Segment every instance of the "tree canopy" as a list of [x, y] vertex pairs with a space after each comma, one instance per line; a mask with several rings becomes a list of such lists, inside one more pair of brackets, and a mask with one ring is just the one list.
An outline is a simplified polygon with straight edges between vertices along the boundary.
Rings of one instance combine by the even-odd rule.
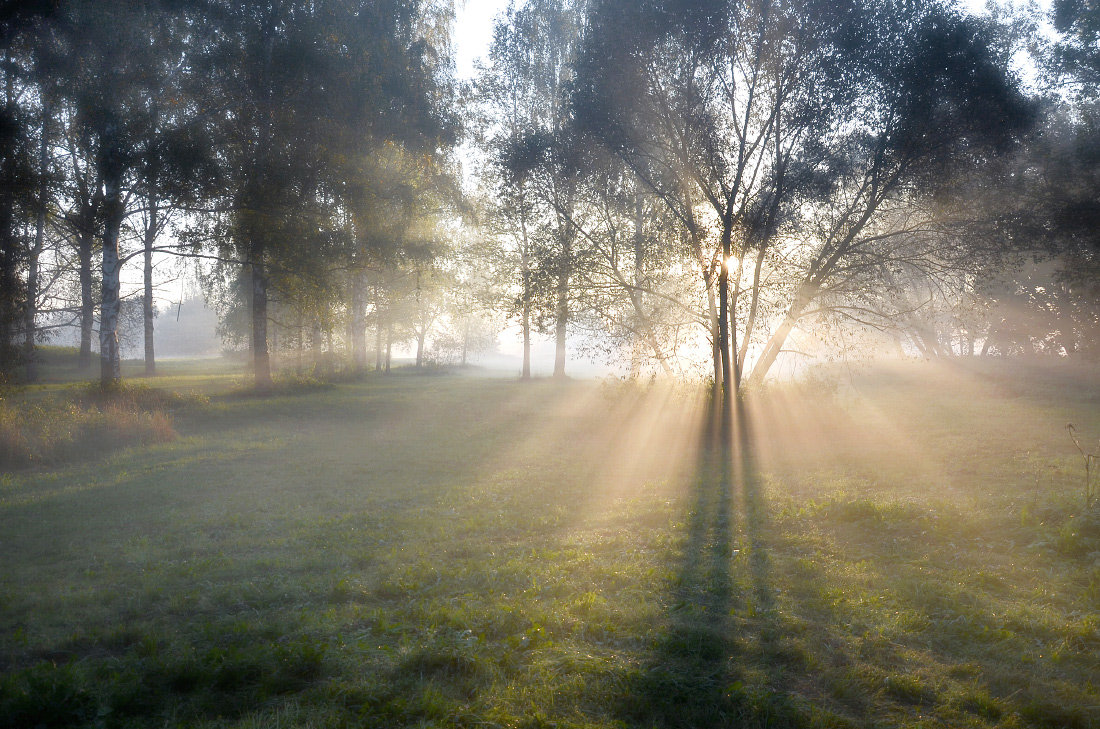
[[[554, 375], [564, 376], [569, 355], [581, 353], [667, 374], [708, 373], [728, 391], [766, 377], [787, 354], [847, 330], [921, 357], [1045, 350], [1062, 356], [1092, 351], [1097, 250], [1098, 16], [1092, 3], [1059, 0], [1046, 15], [968, 15], [946, 0], [644, 0], [530, 0], [512, 3], [496, 20], [488, 55], [469, 84], [454, 78], [455, 7], [445, 0], [270, 0], [252, 3], [164, 0], [119, 4], [55, 0], [4, 5], [0, 18], [6, 100], [0, 114], [0, 365], [10, 378], [22, 363], [33, 380], [34, 346], [56, 327], [76, 326], [86, 358], [97, 327], [103, 382], [120, 379], [119, 322], [128, 303], [121, 270], [142, 260], [146, 372], [154, 374], [155, 261], [167, 254], [196, 261], [229, 340], [247, 344], [258, 386], [270, 386], [273, 370], [317, 361], [368, 368], [371, 329], [376, 366], [408, 343], [421, 367], [437, 352], [470, 350], [469, 334], [490, 321], [513, 321], [523, 342], [522, 375], [531, 376], [532, 342], [541, 333], [554, 340]], [[1025, 336], [1011, 325], [1003, 303], [1060, 311]], [[1043, 294], [1022, 295], [1028, 260], [1043, 263]], [[1047, 24], [1050, 42], [1029, 42], [1021, 24]], [[1053, 304], [1049, 291], [1072, 291]]]

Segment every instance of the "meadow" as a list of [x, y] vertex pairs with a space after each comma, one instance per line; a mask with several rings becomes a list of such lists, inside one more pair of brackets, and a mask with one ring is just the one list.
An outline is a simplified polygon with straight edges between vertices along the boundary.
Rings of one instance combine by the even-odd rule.
[[[78, 384], [61, 382], [4, 394], [10, 433], [37, 411], [41, 446], [11, 456], [0, 477], [0, 727], [1050, 727], [1100, 727], [1100, 507], [1085, 505], [1085, 468], [1064, 427], [1074, 422], [1086, 447], [1100, 439], [1100, 372], [1047, 364], [994, 361], [963, 365], [885, 364], [752, 393], [745, 406], [752, 437], [751, 459], [740, 455], [725, 485], [703, 440], [707, 397], [700, 387], [612, 381], [560, 383], [396, 372], [328, 383], [297, 379], [262, 397], [249, 392], [231, 364], [163, 364], [164, 375], [126, 392], [121, 405]], [[51, 449], [60, 412], [86, 412], [90, 423], [112, 406], [131, 414], [129, 431], [88, 428]], [[159, 436], [141, 435], [155, 420]]]

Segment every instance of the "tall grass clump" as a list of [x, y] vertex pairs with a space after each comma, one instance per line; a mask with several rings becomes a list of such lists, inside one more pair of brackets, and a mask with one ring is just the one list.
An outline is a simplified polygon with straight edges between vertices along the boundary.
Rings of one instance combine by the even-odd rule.
[[144, 387], [120, 387], [105, 389], [98, 386], [80, 386], [55, 397], [33, 403], [21, 402], [9, 397], [0, 399], [0, 468], [9, 469], [89, 457], [121, 447], [168, 442], [177, 437], [169, 411], [194, 399], [175, 393], [168, 393]]

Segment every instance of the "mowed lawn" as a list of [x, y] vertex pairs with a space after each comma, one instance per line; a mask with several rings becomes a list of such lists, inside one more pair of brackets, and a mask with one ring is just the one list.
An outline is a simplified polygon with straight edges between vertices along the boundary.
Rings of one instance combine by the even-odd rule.
[[[1100, 727], [1100, 513], [1084, 509], [1084, 466], [1064, 427], [1072, 421], [1095, 451], [1100, 431], [1100, 376], [1083, 370], [988, 363], [968, 368], [880, 367], [828, 385], [774, 388], [749, 399], [754, 456], [726, 488], [699, 449], [706, 399], [699, 388], [582, 382], [561, 384], [398, 373], [260, 398], [233, 391], [232, 375], [187, 373], [151, 384], [209, 393], [170, 412], [178, 439], [116, 450], [103, 458], [20, 469], [0, 476], [0, 726], [21, 727], [880, 727]], [[53, 396], [47, 387], [24, 395], [34, 402]]]

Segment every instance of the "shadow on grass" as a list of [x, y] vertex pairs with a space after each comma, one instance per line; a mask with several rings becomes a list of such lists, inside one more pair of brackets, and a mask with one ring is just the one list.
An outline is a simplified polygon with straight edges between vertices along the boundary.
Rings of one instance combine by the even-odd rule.
[[239, 718], [280, 697], [300, 693], [329, 672], [325, 643], [310, 636], [287, 639], [281, 626], [250, 626], [240, 623], [217, 623], [185, 642], [162, 639], [120, 631], [115, 637], [117, 645], [99, 648], [98, 662], [74, 661], [63, 663], [43, 662], [24, 670], [0, 676], [0, 726], [30, 727], [117, 726], [164, 716], [191, 722], [213, 717]]
[[[628, 692], [620, 708], [620, 716], [631, 725], [653, 727], [794, 727], [806, 724], [784, 695], [763, 687], [747, 673], [746, 664], [759, 662], [751, 656], [769, 653], [768, 643], [778, 635], [766, 537], [766, 509], [760, 493], [759, 475], [753, 457], [752, 437], [742, 403], [713, 403], [707, 408], [694, 483], [694, 502], [666, 625], [655, 642], [649, 663], [631, 678]], [[746, 570], [743, 579], [735, 580], [735, 570]], [[750, 645], [758, 636], [760, 647]], [[752, 616], [752, 625], [743, 616]]]

